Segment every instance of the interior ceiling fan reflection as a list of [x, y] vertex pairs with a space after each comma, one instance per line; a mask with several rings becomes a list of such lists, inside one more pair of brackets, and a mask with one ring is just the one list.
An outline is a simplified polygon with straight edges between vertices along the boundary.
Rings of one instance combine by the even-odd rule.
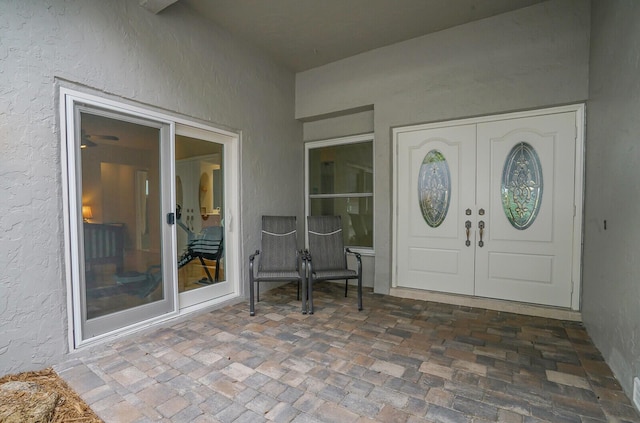
[[103, 140], [110, 141], [119, 141], [119, 137], [112, 135], [88, 134], [86, 132], [83, 128], [81, 134], [81, 148], [94, 147], [98, 145], [95, 141]]

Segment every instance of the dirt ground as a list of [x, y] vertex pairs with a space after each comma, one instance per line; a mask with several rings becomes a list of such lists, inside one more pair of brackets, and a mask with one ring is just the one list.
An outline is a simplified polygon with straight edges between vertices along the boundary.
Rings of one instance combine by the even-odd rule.
[[[51, 422], [59, 423], [66, 422], [91, 423], [104, 423], [87, 405], [50, 367], [40, 371], [28, 372], [0, 377], [0, 384], [12, 381], [34, 382], [41, 386], [44, 390], [56, 392], [60, 397], [57, 403]], [[21, 393], [16, 393], [16, 395], [21, 395]]]

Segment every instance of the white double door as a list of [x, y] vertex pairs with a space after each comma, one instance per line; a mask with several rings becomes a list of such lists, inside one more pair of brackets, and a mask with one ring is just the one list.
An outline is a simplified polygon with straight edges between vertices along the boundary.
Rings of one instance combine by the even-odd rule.
[[395, 131], [396, 165], [396, 245], [395, 252], [396, 286], [564, 307], [572, 307], [572, 278], [576, 257], [574, 246], [576, 240], [574, 223], [576, 179], [576, 111], [568, 112], [446, 126], [426, 126], [400, 129]]

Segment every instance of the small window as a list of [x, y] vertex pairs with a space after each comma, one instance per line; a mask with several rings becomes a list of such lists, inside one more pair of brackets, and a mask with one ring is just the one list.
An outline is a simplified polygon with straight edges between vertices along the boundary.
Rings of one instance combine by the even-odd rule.
[[342, 219], [345, 246], [373, 249], [373, 135], [366, 135], [306, 143], [306, 173], [307, 177], [306, 192], [306, 215], [339, 215]]

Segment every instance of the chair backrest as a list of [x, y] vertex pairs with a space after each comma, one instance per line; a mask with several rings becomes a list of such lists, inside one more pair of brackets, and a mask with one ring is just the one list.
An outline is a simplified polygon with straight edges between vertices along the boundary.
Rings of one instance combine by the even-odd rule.
[[295, 216], [262, 216], [261, 249], [259, 264], [259, 271], [291, 271], [298, 270], [297, 241], [297, 229]]
[[195, 238], [189, 245], [189, 246], [193, 252], [211, 255], [221, 254], [223, 247], [224, 228], [221, 226], [211, 226], [209, 227], [205, 227]]
[[312, 259], [312, 266], [314, 270], [327, 270], [344, 269], [347, 267], [344, 247], [341, 216], [307, 216], [309, 249]]

